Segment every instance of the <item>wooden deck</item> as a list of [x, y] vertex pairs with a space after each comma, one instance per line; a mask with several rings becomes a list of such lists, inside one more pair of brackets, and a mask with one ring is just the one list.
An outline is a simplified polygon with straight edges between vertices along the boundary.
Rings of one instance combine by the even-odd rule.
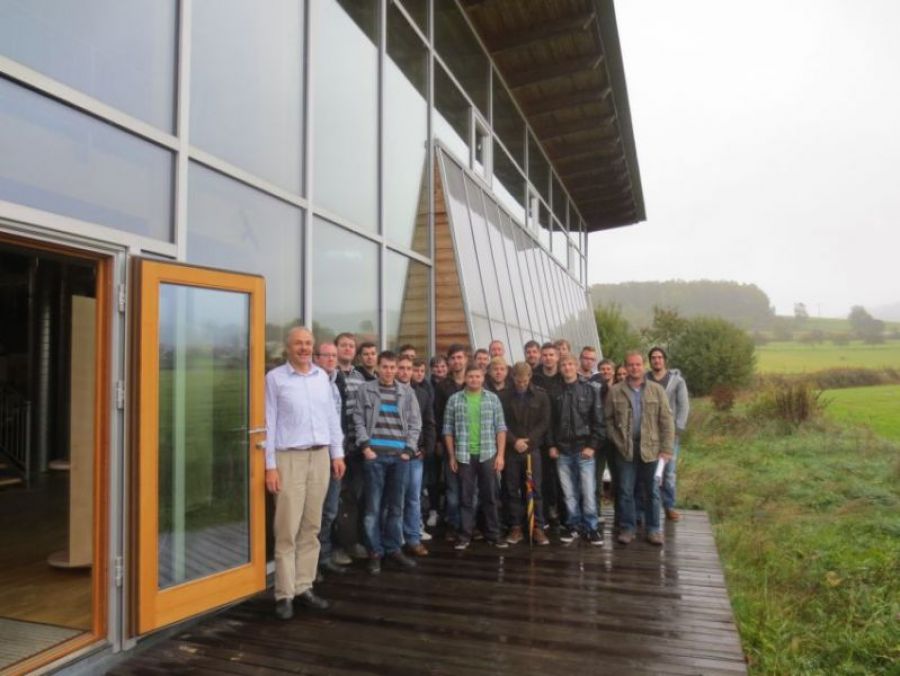
[[668, 524], [666, 547], [659, 549], [638, 540], [625, 548], [609, 541], [601, 548], [579, 543], [530, 549], [525, 543], [500, 551], [477, 541], [463, 554], [440, 542], [412, 574], [386, 568], [379, 577], [370, 577], [359, 564], [345, 576], [327, 580], [318, 590], [334, 604], [328, 612], [299, 611], [291, 622], [274, 620], [271, 595], [260, 595], [143, 650], [112, 670], [112, 674], [258, 674], [287, 672], [301, 674], [517, 674], [674, 674], [747, 673], [708, 519], [704, 512], [688, 512], [679, 524]]

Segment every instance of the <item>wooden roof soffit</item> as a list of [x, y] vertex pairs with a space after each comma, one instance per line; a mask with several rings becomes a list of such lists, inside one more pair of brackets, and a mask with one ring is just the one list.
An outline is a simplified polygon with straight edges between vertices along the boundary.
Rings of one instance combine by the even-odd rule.
[[589, 71], [595, 71], [602, 63], [605, 57], [601, 54], [593, 54], [586, 56], [578, 57], [553, 64], [519, 71], [508, 70], [506, 74], [507, 78], [507, 83], [513, 91], [565, 77], [570, 77], [580, 72]]
[[599, 102], [605, 102], [611, 94], [611, 88], [607, 86], [598, 91], [576, 91], [569, 95], [550, 97], [533, 102], [522, 101], [523, 108], [530, 118], [551, 114], [566, 110], [576, 106]]
[[510, 35], [489, 36], [484, 40], [489, 49], [492, 56], [541, 43], [550, 38], [575, 32], [581, 32], [587, 29], [591, 22], [596, 19], [596, 12], [589, 12], [560, 18], [543, 24], [535, 28]]

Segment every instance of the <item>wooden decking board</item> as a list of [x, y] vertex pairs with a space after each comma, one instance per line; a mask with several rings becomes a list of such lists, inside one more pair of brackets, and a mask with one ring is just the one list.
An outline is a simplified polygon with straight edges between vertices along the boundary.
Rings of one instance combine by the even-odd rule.
[[435, 539], [431, 554], [411, 573], [386, 568], [380, 577], [369, 577], [358, 563], [344, 577], [332, 577], [320, 586], [320, 593], [334, 603], [331, 610], [319, 614], [298, 609], [294, 620], [282, 623], [274, 618], [271, 594], [262, 594], [161, 641], [142, 646], [140, 652], [114, 669], [113, 674], [209, 673], [248, 674], [278, 673], [355, 675], [364, 674], [517, 674], [571, 673], [638, 674], [747, 673], [708, 519], [704, 513], [688, 512], [682, 522], [666, 525], [667, 541], [662, 551], [640, 541], [626, 547], [608, 541], [602, 548], [579, 543], [530, 549], [525, 543], [500, 551], [476, 542], [464, 554]]

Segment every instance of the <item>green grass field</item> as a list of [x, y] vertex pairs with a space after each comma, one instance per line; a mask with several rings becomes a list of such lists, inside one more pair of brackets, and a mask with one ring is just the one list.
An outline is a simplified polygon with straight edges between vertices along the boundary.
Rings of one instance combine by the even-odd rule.
[[[721, 414], [710, 411], [708, 402], [700, 399], [692, 409], [692, 419], [679, 462], [679, 500], [684, 506], [706, 509], [712, 520], [731, 599], [751, 674], [896, 674], [900, 654], [900, 444], [873, 434], [867, 428], [824, 419], [787, 432], [776, 424], [744, 417], [741, 413]], [[852, 404], [852, 394], [834, 405], [834, 416]]]
[[867, 426], [877, 434], [900, 443], [900, 385], [884, 385], [882, 386], [850, 388], [826, 391], [824, 396], [829, 402], [826, 413], [833, 419], [847, 423]]
[[773, 342], [757, 347], [757, 372], [762, 374], [769, 373], [809, 373], [826, 369], [844, 367], [877, 368], [891, 367], [900, 368], [900, 340], [891, 340], [879, 345], [869, 345], [859, 341], [853, 341], [843, 347], [827, 342], [816, 344], [807, 344], [796, 342]]

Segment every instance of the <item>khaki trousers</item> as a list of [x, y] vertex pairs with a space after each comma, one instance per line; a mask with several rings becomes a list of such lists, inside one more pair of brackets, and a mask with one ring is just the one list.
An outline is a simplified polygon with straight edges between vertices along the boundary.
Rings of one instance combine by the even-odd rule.
[[311, 588], [315, 578], [320, 544], [318, 539], [324, 499], [328, 488], [331, 466], [328, 447], [322, 447], [305, 451], [280, 451], [276, 453], [276, 462], [282, 488], [276, 496], [273, 528], [275, 541], [275, 600], [291, 599]]

